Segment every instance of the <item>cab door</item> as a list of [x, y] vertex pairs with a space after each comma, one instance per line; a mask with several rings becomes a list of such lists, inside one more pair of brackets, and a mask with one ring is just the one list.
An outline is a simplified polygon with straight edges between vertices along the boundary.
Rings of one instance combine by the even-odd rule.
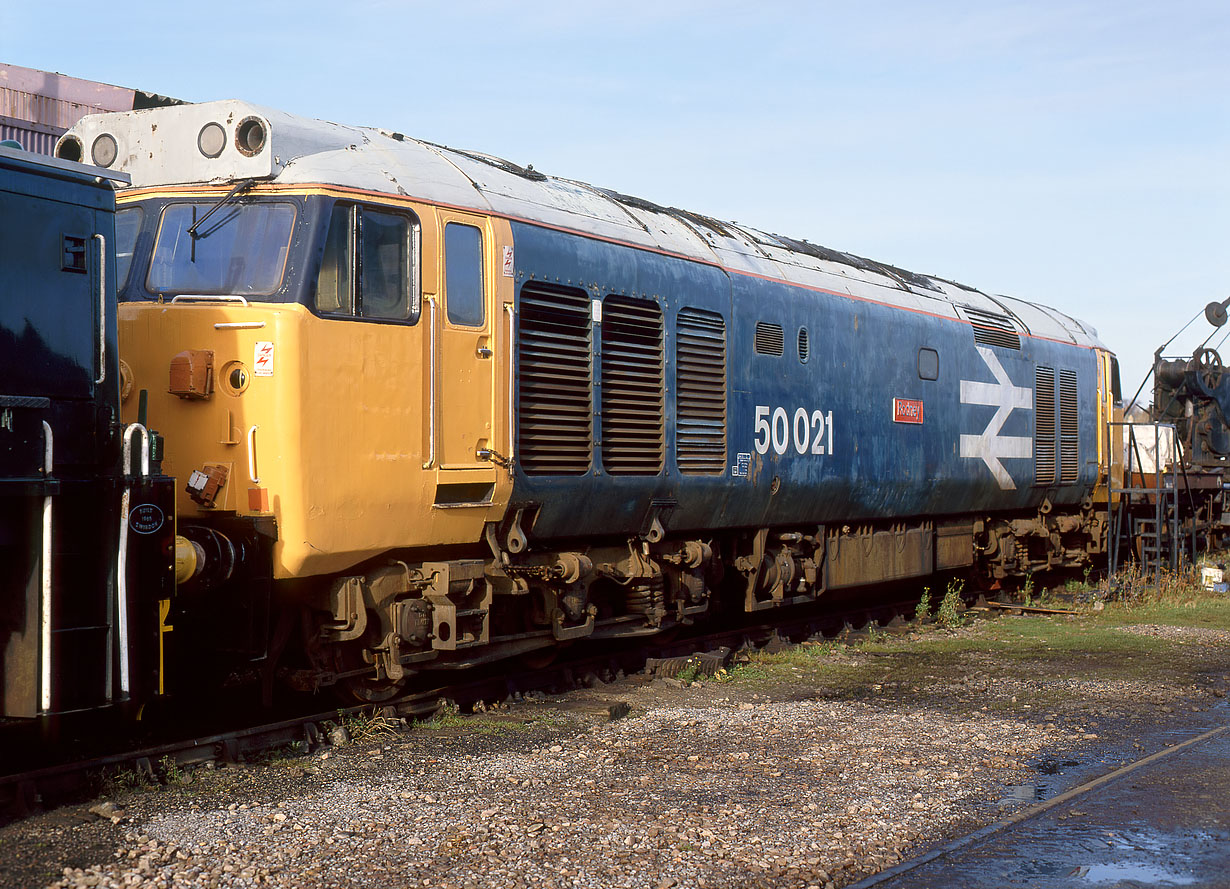
[[439, 323], [439, 373], [438, 400], [440, 463], [441, 470], [492, 469], [488, 449], [492, 446], [494, 374], [492, 296], [494, 282], [490, 262], [492, 235], [485, 219], [447, 211], [440, 216], [442, 249], [441, 272], [442, 311]]

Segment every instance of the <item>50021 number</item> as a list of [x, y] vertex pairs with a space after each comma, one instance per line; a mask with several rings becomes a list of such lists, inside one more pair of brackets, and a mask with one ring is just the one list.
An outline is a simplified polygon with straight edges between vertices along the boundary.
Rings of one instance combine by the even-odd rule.
[[779, 455], [784, 455], [792, 446], [798, 454], [824, 455], [833, 453], [833, 420], [832, 411], [826, 412], [799, 407], [790, 414], [786, 408], [763, 405], [755, 405], [755, 449], [760, 454], [767, 454], [770, 448]]

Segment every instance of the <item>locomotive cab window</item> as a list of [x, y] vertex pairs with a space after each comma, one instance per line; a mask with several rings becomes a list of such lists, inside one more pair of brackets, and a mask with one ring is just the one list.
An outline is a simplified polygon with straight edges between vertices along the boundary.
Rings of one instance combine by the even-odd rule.
[[182, 294], [271, 296], [281, 289], [296, 216], [295, 206], [291, 203], [256, 201], [244, 203], [221, 204], [214, 202], [168, 204], [163, 210], [147, 278], [147, 287], [151, 293], [169, 295]]
[[332, 211], [316, 288], [315, 305], [319, 312], [382, 320], [416, 322], [421, 311], [418, 279], [419, 225], [414, 216], [355, 205], [338, 204]]
[[139, 206], [118, 210], [115, 217], [116, 262], [117, 292], [125, 290], [144, 216], [143, 209]]
[[485, 322], [485, 315], [483, 279], [483, 248], [481, 230], [474, 226], [451, 222], [445, 226], [445, 298], [448, 320], [453, 325], [469, 327], [482, 327]]
[[939, 356], [937, 351], [933, 349], [924, 347], [919, 349], [917, 364], [918, 375], [921, 380], [938, 380], [939, 372]]

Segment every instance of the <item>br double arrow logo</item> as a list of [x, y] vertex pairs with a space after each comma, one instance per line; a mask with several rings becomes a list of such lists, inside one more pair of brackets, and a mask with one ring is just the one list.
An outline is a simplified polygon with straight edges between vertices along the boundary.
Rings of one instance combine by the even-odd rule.
[[960, 380], [960, 399], [962, 404], [993, 406], [997, 408], [981, 435], [960, 435], [960, 457], [984, 460], [1002, 490], [1014, 490], [1016, 485], [1001, 460], [1006, 459], [1026, 459], [1033, 456], [1033, 440], [1029, 437], [1000, 435], [1000, 431], [1015, 408], [1032, 409], [1033, 389], [1014, 386], [995, 354], [987, 346], [977, 346], [977, 351], [990, 370], [996, 382], [990, 383], [965, 380]]

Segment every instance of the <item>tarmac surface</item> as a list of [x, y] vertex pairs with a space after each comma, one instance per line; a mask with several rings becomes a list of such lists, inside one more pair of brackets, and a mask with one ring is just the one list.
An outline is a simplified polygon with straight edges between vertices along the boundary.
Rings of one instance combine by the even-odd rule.
[[1095, 779], [1083, 775], [1068, 789], [1048, 800], [1018, 811], [1001, 822], [857, 884], [851, 889], [972, 889], [984, 887], [1089, 887], [1095, 889], [1122, 887], [1230, 887], [1230, 725], [1225, 725], [1226, 708], [1220, 708], [1223, 725], [1183, 740], [1176, 738], [1156, 753]]

